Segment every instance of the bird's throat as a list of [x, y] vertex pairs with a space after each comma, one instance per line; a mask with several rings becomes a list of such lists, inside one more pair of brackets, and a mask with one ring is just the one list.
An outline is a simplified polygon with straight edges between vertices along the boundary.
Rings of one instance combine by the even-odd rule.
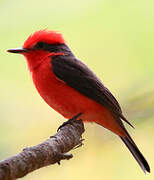
[[56, 55], [63, 55], [63, 53], [50, 53], [41, 51], [35, 52], [37, 51], [29, 53], [24, 54], [25, 57], [27, 61], [28, 67], [28, 68], [30, 72], [36, 69], [44, 62], [50, 59], [48, 58]]

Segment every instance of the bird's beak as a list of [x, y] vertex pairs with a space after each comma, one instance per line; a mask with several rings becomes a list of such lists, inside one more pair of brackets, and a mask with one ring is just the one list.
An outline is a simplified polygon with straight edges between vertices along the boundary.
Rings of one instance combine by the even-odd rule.
[[18, 48], [12, 49], [7, 50], [7, 52], [12, 53], [19, 53], [20, 54], [28, 52], [27, 51], [27, 49], [20, 47], [22, 48]]

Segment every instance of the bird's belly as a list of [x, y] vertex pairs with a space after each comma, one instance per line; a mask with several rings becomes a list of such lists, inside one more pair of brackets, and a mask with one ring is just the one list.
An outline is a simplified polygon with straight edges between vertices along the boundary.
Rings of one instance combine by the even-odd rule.
[[[38, 68], [34, 71], [32, 71], [32, 78], [36, 88], [41, 96], [46, 102], [46, 103], [66, 118], [71, 118], [75, 115], [81, 112], [82, 113], [84, 114], [85, 118], [84, 120], [90, 121], [94, 118], [92, 115], [95, 110], [96, 112], [97, 106], [102, 106], [100, 105], [89, 98], [83, 95], [69, 86], [65, 83], [57, 78], [55, 76], [52, 71], [52, 67], [45, 65], [47, 64], [43, 64], [40, 68]], [[86, 113], [88, 109], [89, 113]]]
[[41, 96], [45, 101], [48, 105], [61, 114], [66, 118], [71, 118], [75, 115], [81, 112], [84, 112], [85, 110], [85, 103], [83, 95], [82, 95], [67, 85], [63, 82], [62, 82], [57, 79], [52, 75], [49, 75], [51, 76], [45, 78], [41, 78], [41, 80], [36, 74], [34, 75], [33, 76], [33, 80], [36, 87], [38, 91]]
[[80, 112], [78, 111], [83, 111], [83, 109], [85, 102], [83, 102], [81, 97], [82, 95], [66, 84], [62, 81], [56, 78], [52, 71], [51, 67], [49, 67], [44, 64], [44, 65], [32, 72], [32, 78], [36, 88], [41, 96], [49, 106], [50, 106], [65, 117], [66, 118], [70, 118], [74, 115], [75, 115]]

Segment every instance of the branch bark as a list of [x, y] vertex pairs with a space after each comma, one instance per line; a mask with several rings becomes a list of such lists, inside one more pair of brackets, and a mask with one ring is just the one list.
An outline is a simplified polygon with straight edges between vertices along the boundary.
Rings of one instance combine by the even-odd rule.
[[0, 180], [14, 180], [18, 178], [20, 178], [33, 171], [42, 167], [48, 166], [48, 165], [57, 163], [60, 164], [60, 161], [64, 159], [69, 159], [73, 157], [73, 155], [71, 154], [65, 154], [69, 151], [75, 147], [82, 144], [82, 134], [84, 131], [84, 126], [81, 120], [76, 120], [77, 116], [73, 118], [73, 120], [61, 127], [59, 131], [53, 136], [52, 136], [41, 144], [28, 148], [22, 149], [24, 150], [20, 153], [7, 159], [0, 162]]

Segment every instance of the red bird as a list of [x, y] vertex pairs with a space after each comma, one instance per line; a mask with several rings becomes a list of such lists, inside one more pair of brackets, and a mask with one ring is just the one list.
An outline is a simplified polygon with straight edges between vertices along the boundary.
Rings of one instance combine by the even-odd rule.
[[61, 34], [54, 31], [40, 30], [29, 36], [27, 40], [24, 43], [23, 47], [18, 49], [11, 49], [7, 52], [23, 54], [27, 61], [29, 70], [30, 70], [34, 84], [39, 93], [46, 103], [66, 118], [70, 119], [71, 118], [80, 113], [82, 113], [81, 118], [83, 121], [94, 122], [110, 130], [119, 136], [125, 144], [141, 167], [144, 172], [150, 172], [150, 168], [146, 160], [141, 153], [133, 140], [128, 133], [123, 124], [122, 120], [126, 122], [132, 126], [123, 115], [121, 108], [119, 104], [115, 98], [111, 93], [96, 76], [87, 66], [76, 58], [68, 46], [65, 42]]

